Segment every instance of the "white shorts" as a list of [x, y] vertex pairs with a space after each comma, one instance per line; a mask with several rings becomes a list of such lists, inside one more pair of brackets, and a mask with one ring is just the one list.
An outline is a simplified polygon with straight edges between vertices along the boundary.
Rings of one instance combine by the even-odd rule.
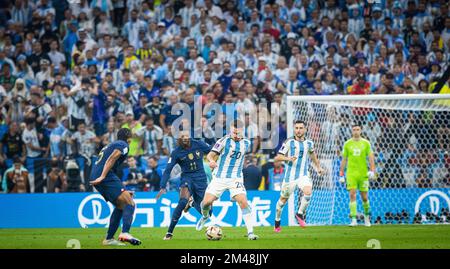
[[280, 193], [281, 197], [285, 198], [289, 198], [291, 194], [295, 192], [296, 188], [302, 189], [305, 187], [312, 187], [312, 182], [309, 176], [304, 176], [299, 179], [294, 181], [288, 182], [283, 182]]
[[240, 194], [246, 194], [246, 190], [244, 186], [243, 179], [241, 179], [217, 178], [213, 176], [213, 178], [206, 190], [206, 193], [210, 193], [218, 198], [222, 195], [224, 191], [229, 190], [230, 192], [230, 197], [232, 198], [237, 195]]

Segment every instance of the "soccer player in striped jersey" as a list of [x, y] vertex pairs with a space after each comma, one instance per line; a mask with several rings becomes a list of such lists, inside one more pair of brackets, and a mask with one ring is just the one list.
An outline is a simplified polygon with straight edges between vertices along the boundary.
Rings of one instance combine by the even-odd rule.
[[213, 178], [206, 190], [205, 195], [201, 204], [201, 209], [203, 217], [198, 221], [196, 229], [200, 231], [209, 218], [209, 213], [211, 209], [213, 202], [219, 198], [225, 190], [230, 190], [230, 197], [238, 203], [242, 211], [243, 218], [247, 229], [248, 240], [255, 240], [259, 237], [253, 233], [253, 226], [250, 207], [247, 200], [246, 190], [243, 181], [243, 175], [242, 171], [244, 162], [244, 155], [251, 151], [249, 140], [242, 138], [243, 134], [243, 126], [242, 122], [238, 120], [234, 120], [230, 129], [231, 133], [217, 141], [211, 151], [207, 156], [209, 162], [209, 166], [213, 169]]
[[[371, 149], [371, 145], [369, 141], [361, 137], [362, 127], [358, 124], [352, 125], [352, 138], [345, 142], [342, 153], [342, 160], [340, 170], [340, 178], [339, 180], [342, 184], [346, 181], [347, 190], [349, 191], [350, 199], [350, 215], [352, 219], [350, 226], [357, 226], [357, 221], [356, 217], [357, 213], [356, 192], [359, 190], [363, 203], [364, 212], [365, 226], [369, 227], [371, 226], [370, 217], [370, 204], [368, 199], [369, 181], [375, 179], [375, 164], [374, 155]], [[346, 180], [345, 181], [344, 171], [347, 166]], [[370, 171], [368, 171], [368, 163], [370, 166]]]
[[303, 193], [296, 218], [301, 227], [306, 227], [305, 216], [306, 210], [311, 198], [312, 192], [312, 182], [310, 178], [309, 171], [310, 162], [312, 159], [315, 169], [319, 176], [323, 175], [324, 171], [321, 166], [314, 149], [314, 142], [305, 138], [306, 130], [306, 125], [304, 121], [297, 120], [294, 124], [294, 137], [286, 140], [283, 144], [274, 160], [275, 161], [281, 161], [285, 162], [285, 172], [279, 199], [276, 206], [276, 214], [274, 232], [281, 232], [281, 225], [280, 227], [282, 210], [291, 194], [296, 190], [297, 186]]

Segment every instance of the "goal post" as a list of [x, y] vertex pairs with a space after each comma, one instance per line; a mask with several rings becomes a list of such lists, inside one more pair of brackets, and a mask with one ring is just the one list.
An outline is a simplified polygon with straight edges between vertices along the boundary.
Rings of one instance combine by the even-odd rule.
[[[315, 142], [315, 149], [322, 166], [326, 171], [324, 176], [318, 177], [313, 168], [309, 170], [313, 183], [313, 195], [306, 214], [307, 223], [311, 225], [337, 225], [349, 223], [348, 194], [344, 185], [338, 182], [341, 151], [345, 141], [351, 137], [351, 125], [356, 122], [364, 127], [362, 136], [370, 141], [375, 155], [376, 169], [376, 179], [370, 182], [369, 198], [371, 205], [373, 222], [386, 223], [391, 213], [394, 218], [404, 216], [404, 223], [412, 223], [414, 216], [418, 213], [425, 217], [425, 212], [415, 212], [415, 200], [425, 189], [450, 188], [450, 163], [448, 163], [450, 151], [450, 94], [394, 94], [392, 95], [357, 95], [307, 96], [288, 96], [286, 105], [287, 111], [287, 137], [293, 136], [293, 121], [303, 120], [307, 126], [307, 137]], [[296, 225], [295, 214], [298, 208], [299, 192], [289, 198], [288, 207], [289, 225]], [[363, 211], [358, 194], [358, 214]]]

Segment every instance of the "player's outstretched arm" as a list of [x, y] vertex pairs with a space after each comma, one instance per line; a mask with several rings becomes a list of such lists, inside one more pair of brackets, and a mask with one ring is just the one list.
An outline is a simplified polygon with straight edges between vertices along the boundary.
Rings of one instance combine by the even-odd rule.
[[316, 153], [314, 152], [312, 152], [311, 155], [311, 160], [312, 160], [317, 173], [318, 173], [319, 176], [322, 176], [323, 175], [325, 171], [324, 170], [321, 166]]
[[278, 153], [274, 159], [274, 161], [294, 161], [298, 158], [294, 156], [290, 157], [288, 157], [284, 155], [279, 153], [279, 155]]
[[217, 165], [216, 161], [219, 155], [218, 153], [214, 151], [210, 151], [207, 156], [207, 160], [209, 161], [209, 165], [211, 169], [213, 169], [217, 167]]
[[177, 163], [177, 160], [175, 150], [171, 155], [169, 159], [166, 167], [162, 176], [160, 183], [160, 190], [156, 197], [157, 201], [159, 199], [162, 194], [166, 193], [166, 186], [168, 181], [170, 177], [171, 172], [173, 168]]
[[102, 182], [103, 180], [109, 172], [114, 165], [117, 160], [121, 155], [123, 153], [119, 150], [117, 149], [116, 148], [107, 160], [103, 169], [101, 176], [90, 183], [92, 185], [96, 185]]

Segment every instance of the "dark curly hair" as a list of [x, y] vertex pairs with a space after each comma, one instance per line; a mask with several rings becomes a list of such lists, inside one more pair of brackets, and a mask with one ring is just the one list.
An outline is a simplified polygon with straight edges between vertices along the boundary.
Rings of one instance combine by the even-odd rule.
[[117, 135], [117, 139], [120, 140], [127, 142], [128, 139], [132, 137], [132, 134], [130, 129], [126, 128], [122, 128], [118, 131]]

